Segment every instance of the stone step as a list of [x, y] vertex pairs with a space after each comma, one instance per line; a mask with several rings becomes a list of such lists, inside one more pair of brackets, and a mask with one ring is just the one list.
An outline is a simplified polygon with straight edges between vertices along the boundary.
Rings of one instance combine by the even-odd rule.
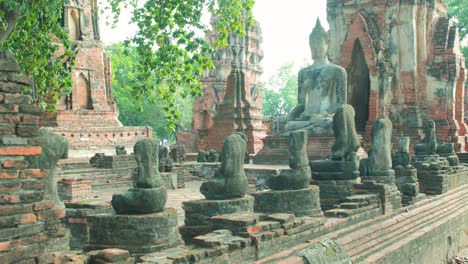
[[[417, 203], [420, 207], [409, 206], [409, 213], [392, 218], [388, 218], [381, 221], [376, 221], [362, 226], [362, 228], [358, 228], [353, 231], [345, 234], [343, 232], [339, 241], [344, 244], [350, 255], [357, 260], [366, 256], [377, 250], [385, 245], [391, 245], [390, 240], [393, 241], [405, 236], [412, 231], [433, 221], [445, 217], [445, 215], [440, 216], [437, 212], [444, 210], [446, 211], [452, 209], [454, 203], [456, 207], [457, 202], [455, 198], [457, 196], [453, 196], [448, 198], [451, 204], [441, 202], [436, 206], [432, 205], [424, 207], [425, 203]], [[466, 201], [467, 197], [464, 198]]]
[[396, 224], [391, 227], [383, 228], [379, 229], [381, 235], [375, 238], [373, 235], [369, 236], [369, 241], [358, 248], [348, 251], [351, 256], [354, 263], [371, 255], [387, 247], [391, 246], [407, 236], [432, 224], [449, 216], [460, 209], [465, 208], [468, 203], [468, 195], [464, 195], [462, 199], [453, 201], [449, 206], [445, 205], [438, 206], [437, 209], [433, 210], [429, 213], [421, 217], [421, 215], [417, 215], [406, 221], [396, 222]]
[[380, 199], [378, 194], [357, 194], [355, 195], [349, 196], [344, 199], [344, 203], [357, 203], [362, 205], [366, 205], [374, 203], [378, 203]]
[[360, 203], [350, 202], [344, 202], [346, 203], [341, 203], [339, 208], [346, 209], [355, 209], [361, 207], [361, 204]]
[[[361, 221], [350, 226], [341, 228], [326, 235], [329, 238], [336, 239], [340, 239], [343, 243], [347, 244], [353, 242], [351, 241], [356, 240], [362, 236], [353, 237], [353, 234], [361, 230], [365, 231], [360, 233], [365, 236], [370, 232], [369, 229], [370, 226], [382, 225], [383, 222], [388, 220], [395, 216], [395, 214], [389, 214], [387, 215], [379, 215], [363, 221]], [[446, 200], [451, 198], [459, 194], [457, 193], [463, 190], [462, 188], [450, 193], [450, 198], [448, 194], [434, 197], [430, 199], [425, 199], [413, 204], [399, 210], [400, 213], [409, 211], [412, 212], [418, 210], [423, 211], [427, 209], [420, 210], [429, 204], [442, 200]]]
[[347, 208], [338, 208], [325, 211], [324, 214], [327, 217], [349, 217], [363, 212], [373, 210], [371, 209], [379, 208], [379, 204], [372, 204], [365, 206], [359, 205], [358, 203], [359, 206], [353, 209], [351, 208], [345, 209]]

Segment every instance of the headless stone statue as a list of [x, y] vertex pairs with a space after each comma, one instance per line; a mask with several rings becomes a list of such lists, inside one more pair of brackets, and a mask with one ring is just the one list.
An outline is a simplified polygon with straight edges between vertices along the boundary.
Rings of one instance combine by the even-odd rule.
[[291, 112], [286, 120], [286, 124], [282, 133], [279, 134], [282, 136], [288, 136], [291, 131], [302, 129], [306, 129], [309, 135], [320, 136], [331, 135], [331, 131], [332, 117], [338, 108], [347, 101], [347, 75], [345, 69], [337, 65], [330, 63], [327, 56], [328, 48], [328, 34], [321, 25], [318, 19], [315, 27], [310, 35], [309, 40], [312, 56], [314, 62], [312, 65], [300, 70], [298, 75], [298, 104]]
[[153, 139], [142, 139], [137, 142], [134, 147], [134, 153], [137, 164], [136, 173], [134, 176], [134, 187], [128, 190], [126, 193], [113, 195], [112, 200], [112, 205], [117, 214], [144, 214], [164, 211], [163, 210], [167, 199], [167, 194], [166, 189], [162, 185], [158, 167], [158, 159], [159, 145], [157, 140]]
[[125, 146], [123, 145], [118, 145], [115, 147], [116, 153], [116, 155], [127, 155], [127, 151], [125, 150]]
[[392, 157], [392, 166], [394, 169], [399, 166], [406, 167], [410, 165], [411, 163], [411, 156], [409, 152], [410, 138], [408, 137], [402, 137], [400, 140], [400, 147], [398, 151]]
[[159, 172], [171, 172], [172, 170], [172, 160], [169, 154], [170, 154], [170, 150], [169, 146], [163, 145], [161, 146], [159, 146]]
[[353, 107], [350, 105], [345, 104], [340, 107], [336, 112], [333, 118], [333, 130], [335, 137], [336, 141], [332, 147], [332, 160], [349, 160], [351, 155], [356, 153], [360, 146], [360, 141], [357, 134], [355, 127], [355, 123], [354, 118], [355, 113]]
[[360, 171], [361, 176], [387, 176], [395, 174], [392, 168], [391, 146], [392, 142], [392, 124], [389, 119], [384, 117], [380, 117], [373, 126], [372, 131], [372, 147], [370, 151], [367, 159], [361, 161], [360, 166], [361, 166]]
[[248, 184], [243, 165], [246, 149], [247, 137], [240, 133], [234, 133], [225, 139], [221, 155], [221, 166], [217, 172], [216, 172], [212, 181], [204, 182], [200, 188], [201, 193], [209, 200], [223, 200], [227, 199], [240, 198], [244, 197], [248, 189]]
[[55, 202], [57, 207], [64, 207], [63, 202], [60, 200], [57, 189], [57, 183], [54, 177], [57, 163], [60, 159], [68, 158], [68, 140], [62, 136], [53, 133], [44, 128], [40, 128], [40, 138], [42, 139], [40, 145], [42, 148], [42, 152], [39, 157], [35, 156], [27, 156], [26, 159], [28, 161], [30, 168], [37, 168], [42, 169], [49, 170], [46, 189], [45, 188], [44, 198]]
[[437, 140], [435, 128], [435, 124], [433, 120], [428, 120], [424, 122], [424, 132], [425, 136], [420, 143], [415, 145], [414, 147], [415, 155], [434, 155], [436, 151], [437, 147]]
[[308, 137], [307, 131], [303, 130], [291, 132], [289, 136], [289, 150], [290, 156], [289, 163], [291, 170], [284, 170], [277, 176], [270, 177], [267, 182], [268, 187], [275, 190], [293, 190], [306, 188], [310, 185], [311, 173], [306, 149]]

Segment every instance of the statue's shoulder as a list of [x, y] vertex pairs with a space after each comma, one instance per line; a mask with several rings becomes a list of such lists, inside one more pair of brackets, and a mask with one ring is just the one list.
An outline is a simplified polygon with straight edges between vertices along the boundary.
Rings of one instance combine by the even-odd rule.
[[347, 75], [346, 69], [339, 65], [330, 63], [324, 70], [330, 74], [335, 75], [333, 76], [340, 75], [346, 77]]
[[309, 65], [309, 66], [302, 68], [299, 70], [298, 74], [301, 75], [305, 74], [313, 70], [314, 70], [313, 67], [313, 65]]

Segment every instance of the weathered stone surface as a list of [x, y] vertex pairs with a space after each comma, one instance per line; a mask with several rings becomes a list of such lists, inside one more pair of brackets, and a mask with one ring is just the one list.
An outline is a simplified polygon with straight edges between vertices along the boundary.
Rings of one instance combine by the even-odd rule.
[[115, 147], [116, 153], [116, 155], [127, 155], [127, 151], [125, 150], [125, 146], [123, 145], [118, 145]]
[[161, 172], [171, 172], [172, 170], [172, 165], [173, 161], [171, 157], [170, 156], [170, 150], [169, 146], [163, 145], [161, 146], [159, 146], [159, 163], [158, 170]]
[[388, 118], [382, 117], [377, 120], [373, 126], [372, 131], [372, 147], [369, 153], [368, 158], [360, 161], [360, 176], [389, 176], [394, 175], [394, 171], [392, 169], [392, 158], [391, 154], [392, 134], [392, 123]]
[[254, 198], [248, 195], [242, 198], [223, 200], [200, 200], [183, 202], [183, 208], [185, 212], [185, 226], [181, 227], [181, 234], [185, 241], [197, 236], [208, 233], [214, 230], [213, 224], [210, 220], [211, 217], [221, 215], [245, 212], [254, 212]]
[[186, 156], [185, 146], [181, 144], [174, 144], [176, 145], [172, 145], [170, 149], [170, 155], [172, 159], [175, 163], [177, 163], [181, 164], [185, 162]]
[[360, 161], [357, 157], [353, 159], [345, 161], [323, 160], [311, 161], [310, 164], [312, 172], [312, 178], [315, 180], [350, 180], [355, 179], [359, 177], [359, 171]]
[[209, 161], [207, 159], [208, 153], [206, 151], [200, 150], [198, 152], [197, 158], [197, 162], [203, 163], [201, 162], [205, 162]]
[[57, 182], [55, 178], [55, 171], [57, 163], [60, 159], [68, 158], [68, 143], [67, 139], [59, 135], [55, 134], [44, 128], [40, 128], [40, 137], [45, 140], [43, 145], [41, 145], [42, 148], [42, 152], [40, 156], [30, 156], [26, 157], [26, 161], [28, 161], [30, 168], [34, 168], [43, 169], [49, 170], [46, 189], [44, 194], [44, 198], [49, 200], [53, 200], [59, 207], [64, 207], [63, 203], [60, 199], [57, 189]]
[[409, 152], [410, 138], [408, 137], [402, 137], [400, 140], [400, 146], [398, 152], [394, 153], [392, 156], [392, 168], [396, 168], [397, 166], [401, 166], [405, 167], [410, 165], [411, 163], [411, 156]]
[[239, 133], [235, 133], [225, 139], [223, 149], [221, 155], [221, 159], [222, 161], [220, 169], [216, 172], [213, 180], [206, 182], [204, 182], [200, 188], [200, 192], [209, 200], [241, 198], [247, 193], [248, 185], [244, 170], [244, 161], [247, 137]]
[[323, 212], [333, 208], [341, 202], [347, 197], [353, 195], [354, 185], [359, 182], [356, 180], [318, 180], [314, 183], [319, 186], [320, 196], [320, 204]]
[[258, 192], [250, 194], [255, 198], [255, 204], [254, 208], [255, 212], [267, 213], [268, 214], [280, 213], [293, 214], [297, 216], [320, 216], [321, 214], [319, 186], [309, 186], [308, 188], [293, 190], [281, 190]]
[[309, 42], [314, 63], [310, 66], [304, 68], [299, 71], [298, 92], [298, 104], [290, 113], [285, 122], [284, 129], [280, 133], [281, 136], [288, 136], [290, 131], [295, 131], [299, 129], [306, 129], [311, 136], [326, 136], [331, 134], [332, 122], [332, 117], [339, 107], [347, 102], [347, 82], [346, 71], [340, 66], [330, 63], [327, 56], [328, 46], [328, 35], [318, 19], [316, 24], [309, 37]]
[[349, 160], [352, 153], [356, 153], [360, 146], [360, 141], [359, 141], [355, 126], [354, 115], [355, 115], [353, 107], [345, 104], [338, 108], [333, 118], [333, 130], [336, 141], [332, 148], [332, 160]]
[[89, 237], [89, 245], [85, 247], [89, 250], [93, 250], [111, 248], [118, 248], [127, 250], [132, 254], [138, 254], [154, 252], [164, 249], [174, 247], [181, 244], [181, 240], [179, 235], [177, 222], [178, 218], [176, 210], [172, 208], [167, 208], [163, 212], [141, 215], [124, 215], [102, 214], [87, 217], [90, 224]]
[[437, 147], [437, 139], [436, 135], [435, 124], [433, 120], [428, 120], [424, 122], [424, 132], [425, 136], [419, 144], [415, 144], [414, 149], [415, 155], [431, 155], [435, 154]]
[[165, 188], [162, 184], [158, 168], [158, 150], [159, 145], [157, 139], [142, 139], [135, 144], [134, 153], [137, 164], [136, 175], [134, 175], [134, 188], [129, 189], [126, 193], [121, 194], [117, 194], [112, 197], [112, 205], [115, 211], [119, 214], [144, 214], [163, 211], [167, 198], [167, 193]]
[[336, 241], [332, 240], [327, 240], [312, 245], [307, 248], [302, 250], [297, 253], [297, 255], [303, 257], [306, 263], [310, 263], [325, 264], [329, 263], [338, 264], [352, 264], [351, 258], [350, 258], [342, 245]]
[[311, 173], [306, 149], [308, 137], [307, 131], [302, 130], [300, 131], [295, 131], [290, 133], [289, 138], [289, 150], [290, 156], [289, 160], [290, 170], [283, 170], [277, 175], [270, 176], [267, 180], [267, 184], [271, 189], [278, 190], [291, 190], [304, 189], [309, 185], [311, 178]]

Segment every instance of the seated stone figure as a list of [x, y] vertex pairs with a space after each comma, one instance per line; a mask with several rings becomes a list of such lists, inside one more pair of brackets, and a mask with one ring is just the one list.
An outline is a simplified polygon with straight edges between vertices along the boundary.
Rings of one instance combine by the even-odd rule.
[[291, 170], [282, 170], [279, 175], [268, 178], [267, 183], [268, 187], [274, 190], [294, 190], [307, 188], [310, 184], [311, 176], [311, 172], [306, 149], [308, 137], [306, 130], [291, 132], [289, 139], [289, 151], [290, 155], [289, 164]]
[[399, 166], [403, 167], [407, 167], [411, 166], [411, 156], [409, 152], [410, 138], [408, 137], [402, 137], [400, 140], [400, 147], [397, 153], [392, 154], [392, 168], [394, 169]]
[[433, 120], [428, 120], [424, 122], [424, 132], [425, 136], [419, 144], [415, 144], [414, 149], [415, 155], [432, 155], [436, 154], [437, 144], [437, 140], [435, 128], [435, 124]]
[[436, 153], [441, 156], [446, 158], [450, 165], [451, 166], [458, 166], [460, 162], [458, 157], [455, 151], [455, 148], [454, 143], [449, 143], [441, 142], [443, 143], [439, 144], [436, 150]]
[[137, 164], [136, 173], [133, 178], [134, 182], [134, 187], [128, 190], [126, 193], [113, 195], [111, 203], [117, 214], [143, 214], [159, 212], [163, 211], [167, 200], [167, 193], [165, 188], [162, 184], [158, 168], [158, 159], [159, 145], [157, 139], [141, 139], [134, 145], [134, 153]]
[[291, 131], [295, 131], [301, 129], [307, 130], [309, 135], [316, 136], [328, 136], [332, 134], [331, 128], [333, 115], [339, 107], [347, 101], [347, 75], [345, 69], [337, 65], [330, 63], [327, 56], [328, 48], [328, 34], [321, 25], [318, 19], [315, 27], [310, 35], [309, 40], [312, 56], [314, 61], [312, 65], [300, 70], [298, 78], [298, 104], [291, 112], [285, 121], [284, 131], [278, 135], [283, 136], [288, 136]]
[[125, 146], [123, 145], [118, 145], [115, 147], [116, 153], [116, 155], [127, 155], [127, 151], [125, 150]]
[[247, 137], [241, 133], [234, 133], [225, 139], [221, 155], [221, 166], [217, 172], [216, 172], [212, 181], [204, 182], [200, 188], [200, 192], [209, 200], [221, 200], [239, 198], [244, 197], [248, 189], [248, 184], [244, 169], [244, 160], [247, 141]]
[[384, 117], [380, 117], [374, 124], [372, 130], [372, 147], [368, 154], [368, 158], [360, 161], [360, 176], [387, 176], [394, 175], [394, 171], [392, 169], [392, 158], [391, 154], [392, 134], [392, 123], [389, 119]]
[[332, 147], [332, 153], [331, 160], [320, 160], [310, 162], [313, 179], [318, 180], [343, 180], [356, 179], [359, 175], [359, 160], [356, 154], [360, 146], [360, 142], [355, 127], [354, 115], [355, 115], [353, 107], [350, 105], [345, 104], [338, 108], [333, 118], [333, 131], [336, 140]]
[[170, 154], [170, 150], [169, 146], [165, 145], [160, 145], [159, 148], [159, 172], [171, 172], [172, 170], [172, 159], [169, 154]]

